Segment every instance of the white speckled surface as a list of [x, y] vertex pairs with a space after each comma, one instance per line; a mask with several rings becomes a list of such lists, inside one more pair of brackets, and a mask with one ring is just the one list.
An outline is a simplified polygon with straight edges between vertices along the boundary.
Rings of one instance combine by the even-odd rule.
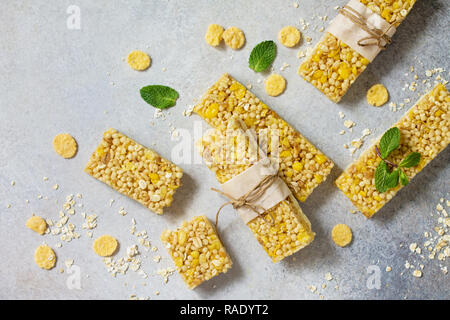
[[[288, 81], [286, 93], [276, 98], [268, 97], [258, 79], [265, 77], [247, 68], [247, 60], [252, 47], [263, 40], [275, 39], [281, 27], [289, 24], [300, 26], [299, 19], [304, 18], [311, 25], [302, 35], [312, 37], [314, 45], [320, 38], [319, 27], [327, 25], [316, 16], [336, 16], [335, 6], [345, 4], [342, 0], [300, 0], [297, 10], [292, 1], [167, 1], [85, 1], [37, 1], [3, 1], [0, 5], [0, 133], [2, 137], [0, 159], [0, 298], [51, 299], [126, 299], [131, 294], [159, 299], [269, 299], [318, 299], [320, 295], [311, 293], [307, 287], [314, 284], [325, 299], [448, 298], [449, 278], [440, 271], [440, 266], [449, 266], [448, 262], [429, 261], [409, 252], [408, 245], [415, 241], [423, 248], [423, 232], [431, 230], [438, 217], [430, 215], [441, 197], [449, 199], [450, 173], [448, 148], [371, 220], [350, 213], [351, 203], [332, 183], [352, 159], [343, 144], [361, 136], [363, 128], [377, 129], [371, 139], [391, 126], [403, 113], [368, 106], [365, 100], [366, 89], [380, 81], [389, 89], [392, 101], [399, 103], [405, 98], [411, 98], [410, 107], [427, 87], [419, 82], [417, 93], [401, 90], [405, 83], [413, 80], [408, 68], [413, 64], [421, 82], [425, 77], [425, 70], [437, 67], [449, 68], [449, 38], [445, 28], [449, 26], [450, 4], [445, 0], [419, 0], [409, 16], [399, 28], [392, 45], [373, 62], [352, 87], [340, 104], [335, 105], [295, 73], [300, 61], [296, 57], [297, 50], [279, 46], [274, 66]], [[172, 276], [166, 286], [158, 275], [145, 280], [130, 270], [126, 276], [110, 277], [100, 258], [91, 251], [91, 241], [82, 231], [82, 237], [57, 249], [58, 237], [50, 235], [40, 236], [25, 228], [25, 221], [33, 213], [55, 220], [67, 194], [82, 193], [84, 206], [72, 219], [81, 231], [81, 211], [98, 214], [98, 228], [93, 232], [95, 237], [107, 232], [120, 240], [119, 257], [137, 240], [129, 232], [132, 217], [136, 218], [138, 230], [146, 229], [163, 258], [159, 264], [152, 261], [154, 254], [146, 253], [142, 268], [149, 273], [172, 264], [158, 237], [164, 228], [173, 228], [194, 215], [205, 214], [212, 219], [223, 199], [208, 189], [218, 185], [212, 173], [202, 164], [180, 164], [186, 173], [173, 205], [162, 217], [156, 215], [83, 173], [83, 168], [105, 129], [113, 127], [169, 158], [175, 142], [170, 139], [170, 124], [193, 132], [194, 122], [202, 123], [197, 116], [185, 118], [181, 112], [226, 71], [242, 82], [252, 84], [254, 93], [268, 104], [334, 161], [337, 165], [329, 177], [302, 206], [317, 235], [313, 244], [281, 263], [273, 264], [246, 227], [228, 207], [221, 218], [222, 237], [234, 262], [233, 268], [225, 275], [217, 277], [193, 291], [188, 290], [178, 275]], [[149, 84], [167, 84], [178, 90], [181, 96], [165, 121], [152, 119], [154, 110], [139, 98], [139, 88]], [[224, 47], [214, 49], [205, 44], [203, 37], [209, 23], [240, 27], [246, 34], [247, 43], [241, 51], [234, 51]], [[74, 159], [64, 160], [53, 152], [51, 140], [59, 132], [71, 133], [79, 142], [79, 151]], [[57, 268], [50, 271], [40, 270], [33, 262], [33, 251], [43, 240], [52, 245], [58, 257]], [[148, 51], [153, 61], [151, 68], [141, 73], [131, 70], [122, 59], [133, 49]], [[354, 231], [354, 242], [347, 248], [337, 248], [330, 239], [331, 228], [337, 223], [347, 223]], [[81, 272], [81, 290], [69, 289], [65, 283], [69, 275], [59, 273], [66, 259], [74, 259]], [[81, 30], [70, 30], [66, 28], [67, 6], [77, 4], [81, 10]], [[367, 289], [369, 265], [377, 265], [381, 271], [381, 289]], [[352, 134], [338, 135], [344, 126], [338, 115], [339, 110], [357, 124]], [[416, 280], [404, 266], [406, 260], [415, 265], [424, 264], [423, 277]], [[122, 205], [128, 213], [124, 218], [117, 213]], [[329, 271], [335, 279], [329, 283], [324, 277]], [[279, 71], [284, 62], [292, 65], [283, 72]], [[60, 189], [55, 192], [50, 186], [59, 183]], [[37, 200], [38, 193], [50, 199]], [[393, 267], [390, 273], [385, 272], [386, 265]], [[448, 70], [441, 75], [449, 79]], [[116, 199], [110, 208], [109, 199]]]

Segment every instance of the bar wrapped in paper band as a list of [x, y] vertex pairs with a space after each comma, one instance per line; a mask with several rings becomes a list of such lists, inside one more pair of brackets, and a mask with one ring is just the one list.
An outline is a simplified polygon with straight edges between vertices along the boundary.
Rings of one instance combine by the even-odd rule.
[[[307, 218], [303, 213], [296, 200], [286, 187], [280, 187], [278, 197], [270, 198], [267, 193], [268, 199], [263, 196], [259, 204], [266, 205], [272, 207], [259, 216], [245, 208], [239, 209], [239, 213], [256, 237], [267, 253], [271, 257], [273, 262], [277, 262], [303, 248], [313, 241], [315, 235]], [[232, 193], [233, 197], [238, 197], [260, 181], [254, 181], [247, 186], [243, 185], [239, 187], [235, 184], [249, 179], [241, 177], [246, 170], [252, 170], [252, 165], [256, 165], [264, 167], [263, 162], [256, 162], [258, 150], [250, 143], [238, 143], [239, 138], [248, 136], [236, 122], [232, 121], [228, 126], [238, 135], [232, 139], [232, 144], [238, 146], [231, 157], [226, 146], [230, 144], [226, 141], [231, 137], [224, 135], [230, 130], [216, 130], [212, 129], [203, 136], [201, 140], [197, 142], [197, 146], [208, 167], [213, 171], [226, 192]], [[266, 175], [259, 168], [251, 174], [259, 174]], [[275, 172], [269, 170], [267, 174]], [[233, 183], [235, 176], [237, 180]], [[281, 178], [277, 183], [282, 182]]]
[[[389, 156], [388, 160], [397, 164], [412, 152], [419, 152], [421, 156], [419, 165], [411, 168], [402, 168], [407, 176], [411, 179], [442, 151], [446, 148], [450, 141], [450, 96], [444, 85], [438, 84], [435, 88], [420, 99], [393, 127], [399, 127], [401, 134], [400, 147]], [[339, 188], [365, 216], [369, 218], [391, 200], [402, 187], [400, 183], [397, 187], [382, 193], [378, 192], [375, 185], [375, 171], [380, 161], [375, 148], [379, 143], [379, 139], [338, 177], [336, 184]]]
[[[361, 74], [380, 51], [384, 47], [388, 44], [388, 40], [395, 33], [395, 29], [411, 10], [416, 0], [395, 0], [391, 1], [377, 0], [373, 1], [361, 0], [352, 0], [341, 9], [339, 14], [332, 22], [322, 38], [298, 69], [299, 75], [312, 84], [334, 102], [339, 102], [356, 79]], [[376, 37], [378, 33], [379, 43]]]
[[[324, 181], [335, 164], [296, 130], [282, 119], [272, 110], [241, 84], [226, 73], [211, 87], [196, 106], [194, 110], [199, 115], [213, 127], [220, 130], [225, 130], [229, 119], [236, 116], [243, 120], [248, 128], [254, 129], [257, 134], [268, 131], [267, 152], [269, 157], [275, 153], [279, 153], [279, 175], [286, 183], [298, 200], [304, 201], [320, 183]], [[276, 130], [278, 141], [272, 144], [272, 134]], [[277, 146], [273, 151], [272, 145]]]
[[158, 214], [163, 214], [163, 208], [171, 205], [176, 189], [181, 186], [181, 180], [183, 173], [182, 169], [160, 156], [154, 151], [139, 144], [116, 130], [111, 128], [105, 132], [103, 137], [97, 148], [93, 153], [85, 169], [85, 172], [123, 194], [137, 201]]

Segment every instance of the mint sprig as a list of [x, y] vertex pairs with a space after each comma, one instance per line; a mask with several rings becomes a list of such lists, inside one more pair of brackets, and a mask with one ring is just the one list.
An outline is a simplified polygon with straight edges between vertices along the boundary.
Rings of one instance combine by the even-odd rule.
[[409, 178], [401, 168], [410, 168], [418, 165], [420, 161], [421, 155], [420, 153], [416, 152], [411, 153], [397, 165], [387, 160], [387, 157], [400, 146], [400, 131], [397, 127], [393, 127], [384, 134], [380, 140], [380, 145], [375, 147], [378, 156], [382, 159], [376, 169], [375, 174], [375, 183], [377, 191], [381, 193], [385, 192], [390, 189], [397, 187], [399, 180], [404, 187], [409, 183]]
[[161, 85], [150, 85], [140, 89], [140, 94], [144, 101], [156, 108], [163, 109], [174, 106], [179, 96], [177, 91], [169, 87]]
[[253, 48], [249, 58], [249, 67], [256, 72], [261, 72], [267, 69], [271, 65], [275, 58], [276, 54], [276, 45], [274, 41], [268, 40], [269, 41], [264, 41], [260, 43]]

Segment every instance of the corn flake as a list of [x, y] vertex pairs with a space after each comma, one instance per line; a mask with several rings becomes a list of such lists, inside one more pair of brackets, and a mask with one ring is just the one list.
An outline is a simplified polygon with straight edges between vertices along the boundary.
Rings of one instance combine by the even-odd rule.
[[151, 59], [147, 53], [141, 51], [135, 50], [137, 51], [133, 51], [128, 55], [127, 60], [127, 62], [131, 68], [135, 70], [140, 71], [146, 70], [150, 66], [151, 62]]
[[56, 262], [56, 256], [53, 250], [47, 245], [40, 245], [35, 251], [34, 258], [36, 263], [40, 268], [48, 270], [53, 268], [55, 266]]
[[26, 227], [40, 234], [41, 235], [43, 235], [47, 229], [47, 225], [46, 221], [42, 218], [38, 216], [31, 216], [26, 222]]
[[74, 157], [77, 151], [78, 146], [76, 141], [71, 135], [67, 134], [59, 134], [54, 137], [53, 142], [53, 147], [56, 153], [66, 159]]
[[286, 82], [284, 78], [281, 75], [277, 74], [271, 74], [265, 81], [265, 89], [267, 94], [271, 96], [277, 96], [284, 92], [286, 86]]
[[214, 46], [218, 46], [221, 42], [223, 38], [223, 36], [224, 30], [222, 26], [215, 24], [210, 24], [207, 31], [205, 35], [205, 40], [209, 45]]
[[389, 96], [388, 92], [384, 85], [380, 84], [375, 84], [368, 90], [367, 95], [367, 100], [370, 105], [374, 106], [379, 107], [383, 105], [388, 101], [389, 97]]
[[347, 225], [343, 224], [338, 224], [333, 227], [332, 232], [332, 239], [335, 243], [337, 245], [341, 247], [344, 247], [348, 245], [352, 240], [352, 232], [350, 228]]
[[301, 38], [301, 34], [299, 30], [296, 28], [292, 26], [287, 26], [283, 28], [282, 28], [279, 33], [278, 35], [278, 39], [280, 43], [287, 47], [292, 47], [296, 46], [299, 42]]
[[245, 41], [245, 36], [242, 30], [236, 27], [229, 27], [231, 28], [227, 28], [223, 34], [223, 38], [226, 44], [231, 48], [235, 50], [239, 49], [244, 45]]
[[94, 241], [93, 248], [94, 251], [100, 256], [104, 257], [108, 257], [114, 254], [118, 247], [118, 243], [116, 239], [113, 237], [109, 235], [102, 235]]

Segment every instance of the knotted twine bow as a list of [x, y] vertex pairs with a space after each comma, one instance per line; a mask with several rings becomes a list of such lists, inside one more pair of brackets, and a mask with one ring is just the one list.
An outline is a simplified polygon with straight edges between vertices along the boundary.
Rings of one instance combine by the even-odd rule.
[[[371, 28], [368, 24], [364, 17], [357, 11], [351, 7], [346, 5], [338, 11], [339, 13], [350, 19], [353, 22], [363, 29], [365, 31], [370, 34], [370, 36], [362, 38], [356, 43], [361, 46], [377, 45], [383, 51], [386, 47], [386, 45], [391, 43], [391, 38], [386, 33], [394, 26], [393, 22], [385, 31], [375, 28]], [[384, 41], [384, 44], [381, 43]]]
[[[266, 211], [266, 209], [259, 205], [255, 204], [255, 203], [265, 192], [274, 182], [278, 177], [278, 173], [274, 173], [276, 174], [266, 176], [252, 189], [238, 199], [233, 198], [232, 196], [222, 191], [215, 188], [210, 189], [228, 198], [230, 200], [223, 204], [218, 210], [216, 214], [216, 219], [215, 224], [216, 230], [218, 233], [218, 218], [221, 211], [224, 207], [230, 204], [237, 210], [242, 207], [247, 207], [253, 211], [259, 216], [262, 216]], [[272, 220], [271, 224], [275, 221], [273, 216], [269, 213]]]

